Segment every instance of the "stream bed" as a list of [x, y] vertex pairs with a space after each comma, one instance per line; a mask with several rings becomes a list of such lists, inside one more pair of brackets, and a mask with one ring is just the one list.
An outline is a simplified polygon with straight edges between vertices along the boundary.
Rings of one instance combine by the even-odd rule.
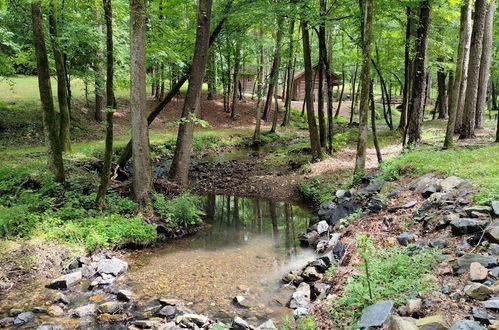
[[[130, 310], [132, 318], [138, 319], [156, 298], [180, 300], [193, 311], [227, 323], [237, 315], [255, 323], [271, 318], [278, 322], [293, 311], [278, 303], [280, 278], [292, 269], [300, 269], [315, 257], [313, 251], [300, 248], [298, 237], [315, 219], [305, 208], [287, 203], [238, 197], [209, 195], [204, 197], [205, 226], [197, 233], [150, 248], [134, 251], [124, 258], [130, 265], [129, 273], [119, 277], [112, 288], [132, 290], [135, 303]], [[28, 311], [39, 306], [49, 306], [57, 291], [45, 288], [42, 280], [21, 285], [0, 302], [0, 318], [6, 316], [13, 307]], [[87, 304], [110, 301], [114, 296], [110, 290], [87, 290], [88, 283], [65, 292], [71, 302], [66, 308], [74, 309]], [[95, 317], [73, 319], [66, 313], [56, 318], [42, 313], [29, 324], [56, 324], [65, 329], [81, 326], [91, 328], [97, 325]], [[246, 298], [240, 305], [234, 302], [236, 295]], [[120, 326], [127, 326], [127, 321]]]

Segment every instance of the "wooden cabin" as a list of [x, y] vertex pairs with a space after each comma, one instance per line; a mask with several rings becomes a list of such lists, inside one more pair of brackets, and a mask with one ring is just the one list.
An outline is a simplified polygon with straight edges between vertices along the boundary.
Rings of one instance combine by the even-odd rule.
[[257, 80], [258, 71], [257, 67], [249, 65], [245, 65], [240, 69], [239, 76], [239, 82], [242, 93], [249, 94], [253, 93], [255, 86], [256, 78]]
[[[295, 74], [293, 78], [292, 93], [292, 100], [304, 100], [305, 96], [305, 70], [301, 70], [301, 71]], [[317, 99], [319, 82], [318, 77], [318, 64], [314, 64], [312, 68], [313, 69], [314, 95], [314, 99]], [[334, 73], [331, 73], [331, 79], [334, 86], [339, 86], [342, 82], [341, 77]], [[326, 77], [324, 77], [323, 83], [324, 89], [325, 94], [327, 89]]]

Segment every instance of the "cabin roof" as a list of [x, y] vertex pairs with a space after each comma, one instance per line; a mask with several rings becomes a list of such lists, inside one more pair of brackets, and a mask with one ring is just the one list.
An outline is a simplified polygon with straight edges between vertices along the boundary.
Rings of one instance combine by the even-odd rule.
[[[300, 78], [305, 75], [305, 70], [303, 69], [295, 74], [293, 78], [293, 82], [294, 81]], [[333, 77], [333, 82], [341, 82], [342, 80], [340, 76], [333, 72], [331, 72], [331, 76]], [[315, 72], [316, 68], [317, 70], [318, 63], [316, 63], [312, 66], [312, 70]]]

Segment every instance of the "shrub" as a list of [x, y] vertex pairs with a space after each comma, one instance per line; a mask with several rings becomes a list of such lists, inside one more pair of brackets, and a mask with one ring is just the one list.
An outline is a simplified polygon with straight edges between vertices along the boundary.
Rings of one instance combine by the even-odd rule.
[[198, 224], [202, 222], [201, 216], [201, 212], [198, 206], [200, 202], [200, 198], [188, 192], [185, 192], [171, 200], [166, 200], [162, 194], [154, 193], [152, 196], [152, 204], [155, 211], [159, 216], [161, 216], [168, 225], [175, 229], [186, 227]]
[[22, 204], [10, 207], [0, 206], [0, 237], [14, 238], [15, 237], [25, 237], [29, 236], [40, 220], [40, 216], [29, 211], [29, 206]]

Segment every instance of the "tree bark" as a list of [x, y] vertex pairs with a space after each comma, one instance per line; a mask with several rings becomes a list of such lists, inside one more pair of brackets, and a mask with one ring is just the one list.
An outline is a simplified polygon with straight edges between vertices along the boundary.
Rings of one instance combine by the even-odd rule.
[[[150, 125], [172, 99], [179, 94], [180, 89], [190, 76], [191, 72], [191, 67], [189, 67], [181, 77], [172, 85], [170, 90], [163, 100], [161, 101], [147, 117], [148, 125]], [[209, 39], [209, 46], [213, 45], [214, 42], [220, 33], [231, 8], [232, 8], [233, 0], [229, 0], [226, 4], [223, 12], [222, 17], [212, 32]], [[119, 167], [123, 168], [132, 156], [132, 144], [131, 139], [122, 152], [118, 161]]]
[[239, 74], [240, 64], [241, 46], [241, 42], [237, 40], [236, 42], [235, 57], [234, 63], [233, 82], [233, 96], [231, 106], [231, 119], [236, 121], [237, 117], [237, 103], [239, 99], [238, 94]]
[[293, 84], [294, 68], [296, 63], [296, 59], [294, 59], [294, 42], [293, 38], [295, 22], [294, 19], [291, 19], [289, 25], [289, 48], [287, 68], [287, 78], [286, 87], [287, 85], [285, 96], [285, 104], [284, 102], [285, 113], [283, 121], [281, 126], [287, 126], [289, 123], [291, 115], [290, 111], [291, 111], [292, 86]]
[[130, 0], [130, 20], [131, 62], [131, 87], [130, 102], [132, 134], [133, 166], [133, 185], [135, 201], [145, 207], [150, 200], [150, 192], [152, 183], [151, 178], [150, 150], [148, 129], [146, 113], [146, 36], [145, 22], [146, 18], [145, 0]]
[[106, 127], [105, 148], [104, 161], [101, 176], [100, 184], [97, 195], [96, 202], [98, 207], [102, 209], [106, 207], [106, 201], [105, 199], [110, 179], [111, 169], [111, 165], [113, 150], [113, 115], [116, 105], [114, 101], [114, 92], [113, 88], [114, 82], [114, 64], [113, 41], [112, 16], [112, 7], [111, 0], [103, 0], [103, 4], [106, 24], [106, 58], [107, 62], [106, 75]]
[[474, 137], [475, 123], [475, 118], [478, 95], [478, 88], [480, 72], [480, 64], [483, 45], [483, 40], [484, 30], [487, 8], [487, 0], [476, 0], [472, 35], [471, 39], [470, 54], [468, 69], [468, 76], [463, 114], [462, 125], [460, 135], [460, 139], [465, 139]]
[[56, 123], [56, 119], [53, 101], [48, 60], [46, 47], [44, 39], [43, 20], [40, 1], [34, 1], [31, 5], [31, 11], [33, 39], [36, 57], [39, 90], [43, 113], [42, 114], [45, 142], [47, 150], [47, 157], [49, 170], [53, 173], [55, 182], [64, 182], [65, 179], [61, 147]]
[[357, 77], [358, 65], [359, 64], [355, 63], [354, 70], [352, 74], [351, 94], [351, 107], [349, 124], [352, 125], [353, 123], [354, 110], [355, 106], [356, 94], [356, 83]]
[[414, 77], [412, 91], [412, 99], [409, 107], [407, 132], [409, 136], [408, 143], [411, 144], [419, 142], [421, 138], [421, 126], [423, 119], [427, 85], [427, 55], [431, 8], [429, 0], [421, 0], [419, 11], [419, 26], [417, 32], [417, 36], [415, 49], [414, 70]]
[[487, 101], [487, 93], [490, 75], [491, 58], [493, 47], [493, 35], [494, 15], [496, 7], [496, 0], [491, 0], [488, 9], [485, 21], [483, 40], [483, 46], [480, 64], [479, 80], [477, 94], [477, 102], [475, 118], [475, 129], [482, 129], [484, 125], [484, 121], [485, 109]]
[[368, 132], [369, 97], [371, 80], [370, 79], [370, 68], [371, 52], [373, 5], [373, 0], [365, 0], [364, 8], [360, 8], [363, 13], [363, 18], [361, 22], [362, 30], [362, 66], [360, 78], [361, 83], [360, 94], [360, 103], [359, 114], [360, 118], [359, 123], [359, 132], [356, 155], [354, 173], [355, 176], [363, 175], [365, 171], [366, 155]]
[[197, 23], [196, 40], [189, 84], [183, 107], [182, 116], [186, 121], [181, 123], [178, 131], [176, 147], [173, 160], [169, 174], [169, 178], [177, 182], [184, 187], [187, 186], [194, 128], [193, 117], [199, 114], [199, 105], [202, 86], [208, 54], [210, 34], [209, 33], [211, 14], [212, 0], [199, 0], [198, 5]]
[[68, 102], [66, 75], [64, 64], [64, 57], [59, 45], [57, 23], [57, 8], [54, 0], [50, 0], [49, 27], [50, 36], [56, 71], [57, 79], [57, 93], [60, 116], [60, 128], [59, 137], [62, 149], [66, 152], [72, 152], [71, 148], [70, 125], [70, 116]]
[[[438, 94], [437, 99], [438, 97], [438, 106], [436, 109], [438, 112], [438, 119], [445, 119], [447, 116], [447, 97], [446, 92], [447, 94], [446, 81], [447, 77], [446, 76], [445, 70], [441, 64], [437, 68], [437, 78]], [[443, 59], [439, 58], [437, 61], [440, 63], [443, 63]]]
[[311, 58], [310, 41], [307, 21], [303, 20], [301, 21], [304, 62], [305, 72], [305, 98], [307, 114], [308, 127], [312, 153], [312, 157], [316, 159], [321, 159], [323, 156], [319, 138], [313, 105], [313, 76]]
[[319, 133], [321, 147], [327, 147], [327, 141], [326, 120], [324, 110], [324, 91], [323, 87], [324, 75], [324, 63], [321, 56], [317, 65], [318, 74], [318, 96], [317, 100], [318, 108]]
[[381, 164], [382, 160], [382, 156], [379, 145], [376, 127], [376, 120], [375, 103], [373, 89], [373, 84], [371, 80], [370, 87], [370, 94], [369, 94], [371, 113], [371, 123], [373, 139], [373, 142], [376, 152], [378, 164]]
[[258, 36], [259, 40], [259, 44], [260, 51], [259, 49], [258, 66], [259, 66], [258, 71], [257, 97], [256, 112], [256, 120], [255, 129], [253, 137], [253, 144], [257, 144], [260, 143], [261, 127], [262, 98], [264, 92], [263, 88], [264, 84], [264, 71], [263, 67], [264, 63], [264, 52], [263, 43], [264, 33], [262, 28], [260, 26]]
[[406, 10], [407, 21], [406, 26], [405, 52], [404, 65], [404, 79], [403, 94], [400, 120], [398, 128], [399, 131], [404, 131], [407, 125], [408, 111], [410, 101], [410, 97], [412, 89], [412, 71], [411, 69], [414, 63], [413, 58], [411, 55], [411, 40], [414, 35], [414, 22], [412, 9], [408, 6]]
[[208, 87], [208, 91], [207, 98], [209, 100], [213, 100], [216, 93], [216, 74], [215, 57], [215, 53], [210, 51], [208, 59], [208, 64], [206, 72], [206, 79]]
[[334, 116], [336, 118], [338, 118], [341, 110], [342, 101], [344, 93], [345, 85], [345, 73], [343, 69], [342, 74], [342, 84], [341, 91], [339, 97], [338, 104], [336, 112]]

